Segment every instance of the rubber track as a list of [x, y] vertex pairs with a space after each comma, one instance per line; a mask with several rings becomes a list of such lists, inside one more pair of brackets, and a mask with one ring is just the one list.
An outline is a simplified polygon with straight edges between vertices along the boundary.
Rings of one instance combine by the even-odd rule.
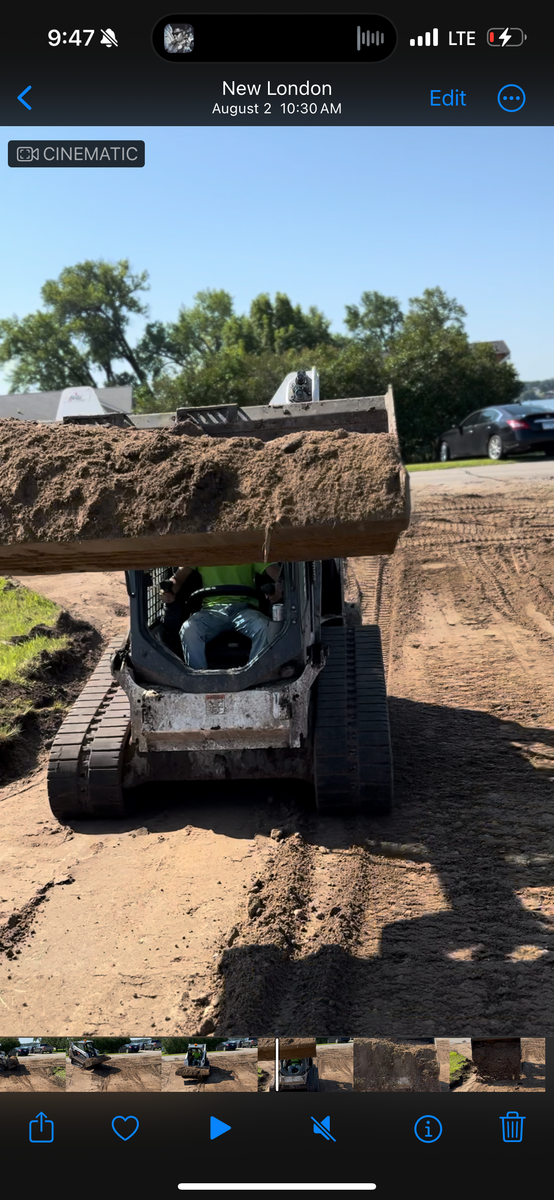
[[380, 631], [378, 625], [358, 628], [330, 628], [323, 631], [323, 640], [330, 650], [328, 660], [318, 680], [314, 742], [314, 772], [317, 806], [320, 811], [342, 811], [350, 809], [372, 813], [388, 813], [392, 802], [392, 758], [388, 710]]
[[84, 689], [57, 733], [51, 749], [48, 767], [48, 795], [52, 811], [59, 820], [89, 816], [123, 816], [126, 810], [125, 795], [121, 785], [124, 755], [130, 732], [130, 713], [128, 697], [113, 680], [110, 667], [110, 657], [122, 642], [120, 637], [111, 642]]

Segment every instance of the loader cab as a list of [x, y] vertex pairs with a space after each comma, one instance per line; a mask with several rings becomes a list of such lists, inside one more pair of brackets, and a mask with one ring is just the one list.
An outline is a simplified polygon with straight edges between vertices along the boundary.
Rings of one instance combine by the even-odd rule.
[[[251, 645], [250, 639], [234, 630], [225, 631], [206, 645], [207, 670], [193, 671], [184, 661], [179, 634], [180, 627], [190, 614], [201, 607], [202, 598], [194, 595], [202, 589], [201, 576], [195, 571], [189, 576], [175, 601], [166, 607], [161, 597], [160, 583], [175, 571], [174, 566], [127, 572], [127, 586], [130, 599], [131, 624], [129, 652], [137, 683], [159, 685], [194, 693], [219, 693], [244, 690], [281, 680], [299, 678], [309, 661], [318, 662], [321, 651], [321, 628], [323, 624], [342, 624], [342, 561], [333, 559], [325, 562], [299, 562], [283, 564], [281, 579], [283, 590], [283, 621], [271, 622], [268, 643], [260, 655], [248, 663]], [[271, 606], [261, 589], [269, 579], [263, 575], [256, 578], [260, 609], [270, 618]]]

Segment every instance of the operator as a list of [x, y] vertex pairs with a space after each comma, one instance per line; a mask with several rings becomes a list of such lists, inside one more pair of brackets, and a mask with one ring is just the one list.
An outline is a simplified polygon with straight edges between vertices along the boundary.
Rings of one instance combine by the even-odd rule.
[[[201, 610], [192, 614], [181, 627], [180, 634], [185, 661], [193, 670], [207, 670], [205, 645], [226, 629], [234, 628], [251, 639], [249, 662], [264, 650], [270, 639], [270, 620], [259, 609], [258, 602], [253, 598], [237, 596], [226, 596], [222, 593], [211, 597], [204, 597]], [[173, 592], [162, 592], [162, 598], [167, 605], [173, 603], [180, 588], [194, 569], [200, 573], [203, 588], [230, 585], [240, 585], [249, 588], [254, 587], [255, 575], [265, 571], [273, 582], [274, 590], [271, 599], [273, 603], [282, 600], [282, 589], [279, 579], [281, 563], [253, 563], [234, 566], [197, 567], [187, 566], [179, 567], [171, 578]]]

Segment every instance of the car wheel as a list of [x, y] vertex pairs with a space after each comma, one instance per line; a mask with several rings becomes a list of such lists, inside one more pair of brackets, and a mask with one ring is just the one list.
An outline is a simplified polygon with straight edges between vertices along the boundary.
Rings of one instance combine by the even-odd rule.
[[441, 462], [446, 462], [450, 460], [451, 457], [449, 445], [443, 441], [440, 446], [439, 456]]
[[501, 439], [499, 435], [493, 435], [489, 440], [487, 450], [489, 458], [492, 460], [498, 461], [502, 458], [504, 453]]

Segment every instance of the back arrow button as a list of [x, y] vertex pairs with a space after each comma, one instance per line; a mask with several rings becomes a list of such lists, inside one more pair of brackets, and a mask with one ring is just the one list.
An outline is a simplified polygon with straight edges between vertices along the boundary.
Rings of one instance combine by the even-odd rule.
[[31, 105], [26, 102], [23, 98], [31, 89], [32, 85], [27, 86], [17, 97], [18, 101], [22, 103], [28, 110], [31, 110]]

